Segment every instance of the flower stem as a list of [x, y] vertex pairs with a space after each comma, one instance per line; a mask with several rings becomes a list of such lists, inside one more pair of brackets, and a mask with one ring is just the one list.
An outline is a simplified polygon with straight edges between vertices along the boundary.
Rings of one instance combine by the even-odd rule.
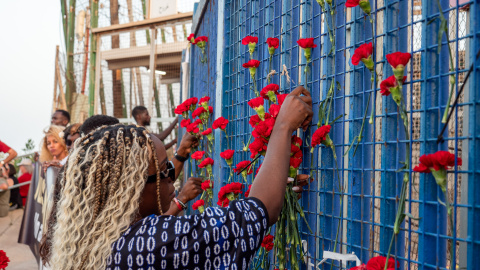
[[271, 80], [270, 77], [271, 77], [270, 74], [272, 70], [272, 63], [273, 55], [270, 55], [269, 60], [269, 70], [267, 76], [267, 82], [269, 85]]

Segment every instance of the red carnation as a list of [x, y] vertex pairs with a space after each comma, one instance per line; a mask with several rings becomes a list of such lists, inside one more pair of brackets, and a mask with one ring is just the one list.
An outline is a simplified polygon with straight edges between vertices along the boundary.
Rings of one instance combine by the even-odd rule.
[[255, 68], [255, 69], [259, 67], [260, 61], [253, 59], [250, 60], [246, 63], [243, 64], [243, 67], [246, 68]]
[[213, 129], [217, 129], [219, 128], [223, 130], [225, 130], [227, 125], [229, 122], [230, 121], [222, 116], [213, 121], [212, 127]]
[[373, 50], [373, 46], [372, 43], [366, 43], [368, 44], [363, 44], [355, 50], [354, 54], [351, 59], [353, 65], [357, 66], [361, 60], [369, 70], [372, 71], [374, 66], [374, 63], [372, 59]]
[[199, 209], [200, 207], [203, 208], [205, 203], [204, 200], [200, 199], [201, 200], [197, 200], [194, 204], [193, 202], [192, 207], [193, 210], [197, 210], [197, 209], [201, 211], [199, 212], [203, 212], [203, 209]]
[[201, 48], [204, 48], [206, 44], [207, 41], [208, 43], [208, 37], [204, 36], [202, 36], [195, 38], [195, 41], [194, 41], [197, 46]]
[[251, 153], [251, 157], [252, 159], [256, 157], [258, 154], [265, 155], [265, 153], [267, 149], [267, 145], [266, 145], [264, 140], [260, 138], [255, 138], [255, 140], [249, 145], [249, 149]]
[[279, 94], [277, 97], [279, 105], [282, 105], [285, 99], [288, 95], [289, 94]]
[[186, 129], [188, 130], [186, 131], [192, 134], [196, 134], [199, 133], [199, 129], [197, 124], [195, 123], [191, 123], [193, 124], [188, 125]]
[[209, 114], [212, 114], [213, 112], [213, 107], [212, 106], [208, 106], [208, 110]]
[[242, 39], [242, 43], [243, 45], [247, 45], [251, 43], [256, 43], [254, 44], [258, 43], [258, 37], [251, 36], [247, 36]]
[[200, 107], [196, 109], [195, 109], [192, 114], [192, 116], [193, 118], [200, 117], [201, 114], [207, 112], [205, 108], [204, 107]]
[[251, 99], [248, 103], [248, 105], [256, 111], [259, 116], [261, 120], [265, 120], [265, 113], [263, 103], [264, 105], [264, 99], [261, 97]]
[[300, 151], [300, 148], [302, 144], [302, 139], [299, 137], [295, 135], [293, 135], [291, 139], [291, 153], [293, 153], [293, 154]]
[[187, 40], [192, 44], [195, 44], [195, 38], [193, 33], [192, 33], [188, 36]]
[[313, 135], [312, 138], [312, 143], [311, 141], [312, 148], [318, 145], [323, 143], [326, 146], [331, 146], [331, 140], [328, 136], [329, 132], [330, 132], [331, 126], [329, 125], [324, 125], [316, 130]]
[[201, 133], [202, 135], [207, 136], [205, 135], [210, 135], [212, 133], [212, 129], [210, 128], [207, 129]]
[[262, 241], [262, 242], [261, 246], [265, 248], [267, 252], [273, 249], [274, 244], [273, 243], [274, 237], [271, 235], [266, 235]]
[[437, 183], [442, 189], [444, 193], [446, 190], [446, 186], [447, 170], [455, 165], [455, 160], [457, 160], [457, 165], [460, 166], [462, 165], [462, 159], [454, 155], [447, 151], [437, 151], [435, 154], [422, 155], [419, 160], [420, 164], [415, 167], [412, 171], [423, 173], [432, 173]]
[[276, 103], [276, 95], [278, 94], [279, 86], [276, 84], [273, 83], [266, 86], [261, 90], [260, 95], [262, 97], [267, 100], [269, 100], [274, 103]]
[[198, 167], [203, 168], [209, 165], [212, 166], [213, 166], [214, 162], [214, 160], [209, 157], [205, 158], [198, 166]]
[[[291, 157], [290, 160], [290, 167], [294, 168], [298, 168], [302, 162], [302, 159], [300, 158]], [[296, 153], [300, 153], [302, 152], [298, 152]]]
[[206, 109], [208, 108], [207, 105], [208, 107], [208, 103], [210, 99], [210, 97], [208, 96], [204, 96], [206, 97], [202, 97], [199, 102], [199, 106], [200, 105]]
[[220, 153], [220, 157], [221, 157], [226, 160], [227, 164], [231, 167], [232, 166], [232, 162], [233, 156], [235, 151], [230, 149], [228, 149]]
[[297, 40], [297, 44], [302, 48], [304, 49], [307, 48], [316, 48], [317, 46], [314, 42], [314, 38], [305, 38]]
[[205, 151], [197, 151], [191, 155], [192, 159], [199, 160], [203, 158]]
[[10, 260], [6, 255], [6, 253], [2, 250], [0, 250], [0, 269], [5, 269], [9, 264]]
[[371, 10], [370, 2], [367, 0], [347, 0], [345, 4], [346, 7], [349, 8], [360, 6], [361, 8], [367, 15], [370, 14]]
[[[391, 94], [394, 101], [398, 104], [400, 104], [402, 96], [402, 93], [398, 84], [397, 78], [393, 75], [392, 75], [380, 83], [380, 91], [382, 95], [387, 96]], [[402, 81], [402, 85], [405, 81], [407, 76], [404, 76]]]
[[189, 115], [184, 114], [188, 111], [189, 107], [184, 103], [179, 104], [174, 110], [174, 113], [179, 115], [183, 115], [185, 118]]
[[253, 114], [250, 118], [249, 123], [252, 127], [252, 128], [256, 128], [254, 127], [261, 121], [258, 115], [256, 113], [254, 116]]
[[191, 120], [189, 119], [183, 119], [180, 124], [180, 125], [182, 128], [186, 128], [187, 126], [191, 124]]
[[[366, 268], [369, 270], [384, 270], [386, 262], [386, 257], [381, 256], [377, 256], [372, 258], [367, 262]], [[387, 270], [394, 270], [396, 265], [395, 263], [395, 259], [393, 258], [389, 258], [387, 268]], [[399, 267], [399, 263], [397, 261], [397, 268]]]
[[208, 189], [212, 189], [214, 184], [213, 181], [209, 180], [204, 180], [206, 181], [202, 182], [201, 187], [202, 190], [207, 191]]
[[271, 104], [269, 108], [269, 112], [273, 118], [276, 118], [280, 111], [281, 107], [282, 106], [275, 104]]
[[242, 190], [243, 184], [237, 182], [233, 182], [222, 187], [219, 192], [218, 195], [219, 200], [218, 200], [217, 204], [220, 206], [224, 207], [228, 207], [229, 206], [229, 202], [235, 199], [237, 194], [241, 194]]
[[386, 55], [387, 60], [392, 67], [395, 77], [398, 81], [402, 80], [404, 76], [404, 70], [409, 61], [410, 61], [411, 55], [410, 53], [394, 52], [394, 53]]
[[272, 38], [268, 37], [266, 42], [268, 46], [269, 54], [272, 55], [273, 55], [275, 51], [279, 46], [279, 39], [277, 38]]
[[[185, 101], [185, 105], [186, 104], [189, 106], [195, 105], [195, 107], [198, 101], [198, 98], [194, 97], [188, 99]], [[192, 109], [191, 107], [190, 109]]]
[[[244, 168], [250, 164], [250, 161], [246, 160], [244, 161], [239, 162], [233, 170], [233, 171], [238, 173], [239, 172], [243, 170], [243, 168]], [[253, 173], [251, 166], [250, 167], [242, 172], [242, 173], [246, 173], [244, 174], [249, 175]]]

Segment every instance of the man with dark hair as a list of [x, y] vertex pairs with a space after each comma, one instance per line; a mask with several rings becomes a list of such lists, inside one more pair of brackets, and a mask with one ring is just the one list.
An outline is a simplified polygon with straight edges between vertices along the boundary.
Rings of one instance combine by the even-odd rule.
[[[149, 126], [150, 124], [151, 117], [148, 112], [147, 108], [143, 106], [136, 106], [132, 111], [132, 115], [135, 120], [137, 124], [137, 126], [144, 127]], [[159, 134], [151, 133], [152, 134], [159, 138], [162, 142], [169, 136], [174, 129], [176, 125], [178, 122], [178, 116], [168, 127]], [[168, 149], [174, 145], [177, 141], [177, 139], [174, 139], [173, 141], [167, 144], [165, 144], [166, 149]]]
[[85, 121], [82, 125], [78, 130], [82, 136], [89, 133], [99, 127], [106, 125], [113, 125], [118, 124], [120, 123], [118, 119], [117, 118], [105, 115], [94, 115], [85, 120]]
[[70, 121], [70, 115], [67, 111], [63, 110], [56, 110], [54, 114], [52, 115], [51, 122], [52, 125], [57, 125], [66, 127]]

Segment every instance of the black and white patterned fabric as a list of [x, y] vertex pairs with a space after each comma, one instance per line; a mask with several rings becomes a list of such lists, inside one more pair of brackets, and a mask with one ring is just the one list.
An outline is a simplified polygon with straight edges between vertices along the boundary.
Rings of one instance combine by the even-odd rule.
[[130, 227], [112, 246], [112, 253], [107, 260], [107, 269], [111, 270], [124, 269], [143, 269], [147, 270], [160, 269], [189, 269], [198, 270], [221, 269], [247, 269], [250, 262], [260, 246], [268, 228], [268, 214], [262, 202], [255, 198], [248, 199], [231, 202], [229, 208], [206, 208], [203, 214], [176, 217], [172, 216], [148, 216]]

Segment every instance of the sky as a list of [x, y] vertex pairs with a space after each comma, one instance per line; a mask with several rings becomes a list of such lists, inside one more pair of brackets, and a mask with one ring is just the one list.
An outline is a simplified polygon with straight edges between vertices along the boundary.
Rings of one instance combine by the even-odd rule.
[[0, 1], [0, 22], [1, 28], [0, 33], [1, 37], [0, 48], [0, 140], [16, 150], [19, 155], [23, 154], [22, 149], [29, 138], [34, 140], [36, 149], [40, 149], [40, 142], [43, 136], [43, 131], [50, 123], [53, 94], [55, 49], [58, 44], [63, 52], [63, 44], [60, 44], [61, 28], [60, 1], [45, 1], [25, 0], [23, 1]]

